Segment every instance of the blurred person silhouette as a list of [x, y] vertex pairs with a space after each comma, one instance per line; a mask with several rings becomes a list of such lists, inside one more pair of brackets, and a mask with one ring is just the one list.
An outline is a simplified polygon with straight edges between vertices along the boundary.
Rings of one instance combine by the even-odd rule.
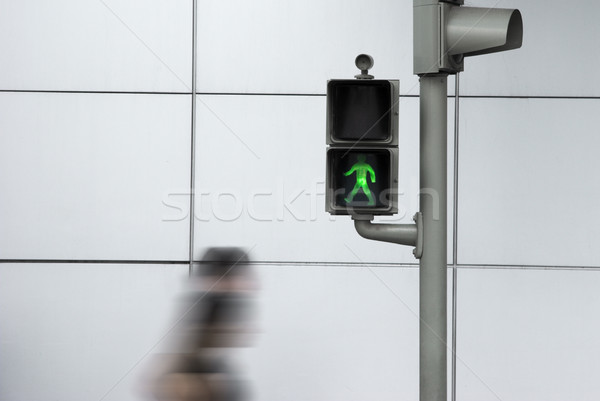
[[179, 351], [171, 357], [166, 369], [151, 383], [151, 392], [155, 400], [164, 401], [243, 401], [248, 400], [246, 385], [233, 370], [230, 365], [231, 350], [237, 347], [248, 345], [249, 336], [254, 332], [251, 322], [251, 302], [256, 288], [254, 278], [250, 268], [248, 255], [240, 248], [210, 248], [204, 255], [198, 268], [191, 277], [194, 290], [185, 301], [179, 326], [176, 333]]

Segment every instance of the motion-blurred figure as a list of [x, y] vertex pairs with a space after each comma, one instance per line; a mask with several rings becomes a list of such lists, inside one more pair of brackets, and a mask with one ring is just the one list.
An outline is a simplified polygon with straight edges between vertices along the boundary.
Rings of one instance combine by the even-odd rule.
[[186, 300], [181, 314], [182, 318], [176, 330], [178, 352], [171, 355], [168, 367], [151, 383], [152, 393], [156, 400], [165, 401], [237, 401], [248, 400], [247, 392], [243, 381], [235, 375], [229, 364], [232, 348], [247, 345], [253, 331], [251, 321], [251, 303], [256, 284], [250, 268], [247, 254], [239, 248], [211, 248], [206, 252], [198, 269], [192, 278], [194, 289], [193, 294]]

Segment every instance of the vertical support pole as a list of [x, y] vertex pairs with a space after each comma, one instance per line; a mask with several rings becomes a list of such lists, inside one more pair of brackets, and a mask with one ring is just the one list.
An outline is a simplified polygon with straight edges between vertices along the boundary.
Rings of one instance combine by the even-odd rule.
[[423, 252], [420, 262], [420, 401], [447, 401], [447, 350], [446, 346], [447, 336], [447, 74], [421, 75], [420, 83], [420, 209], [423, 219]]

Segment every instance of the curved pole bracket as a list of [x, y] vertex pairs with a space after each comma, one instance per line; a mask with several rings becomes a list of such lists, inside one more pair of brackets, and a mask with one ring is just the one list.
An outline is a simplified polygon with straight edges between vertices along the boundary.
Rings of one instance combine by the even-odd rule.
[[422, 214], [419, 212], [412, 217], [416, 224], [376, 224], [371, 222], [373, 215], [363, 216], [353, 216], [355, 228], [359, 235], [365, 238], [378, 241], [389, 242], [404, 245], [414, 246], [413, 254], [417, 259], [421, 258], [423, 251], [423, 233]]

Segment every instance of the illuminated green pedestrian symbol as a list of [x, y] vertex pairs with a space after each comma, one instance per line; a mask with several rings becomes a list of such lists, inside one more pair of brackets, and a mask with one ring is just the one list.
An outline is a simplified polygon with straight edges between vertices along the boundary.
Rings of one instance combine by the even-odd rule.
[[348, 176], [355, 172], [356, 172], [356, 183], [349, 196], [344, 199], [347, 203], [351, 203], [355, 196], [361, 188], [368, 199], [368, 206], [375, 206], [375, 201], [367, 182], [367, 173], [369, 173], [372, 184], [376, 182], [375, 172], [369, 164], [365, 162], [366, 158], [365, 155], [358, 155], [358, 161], [343, 175]]

